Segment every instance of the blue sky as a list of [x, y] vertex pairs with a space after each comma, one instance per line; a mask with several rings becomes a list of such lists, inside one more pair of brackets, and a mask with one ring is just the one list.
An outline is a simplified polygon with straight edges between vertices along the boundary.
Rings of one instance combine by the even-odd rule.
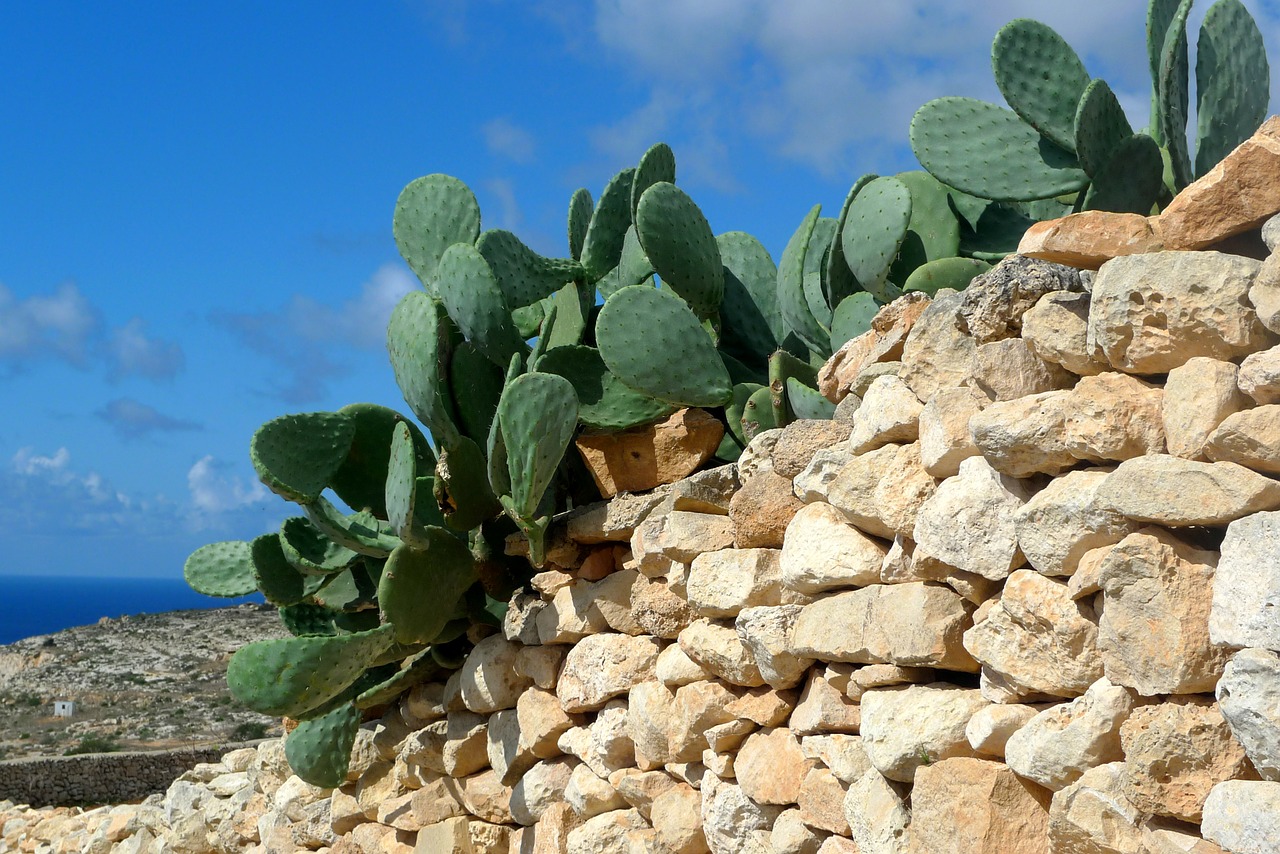
[[[0, 4], [0, 526], [0, 573], [176, 576], [188, 552], [212, 540], [252, 537], [276, 525], [291, 509], [255, 483], [246, 448], [255, 426], [284, 412], [330, 409], [365, 399], [405, 410], [385, 357], [382, 327], [397, 298], [417, 283], [397, 256], [389, 223], [398, 190], [418, 175], [448, 171], [475, 189], [488, 227], [509, 227], [542, 253], [565, 255], [564, 220], [570, 194], [581, 185], [597, 196], [610, 176], [660, 139], [675, 148], [680, 183], [701, 205], [716, 231], [752, 231], [776, 256], [812, 203], [835, 209], [859, 174], [916, 168], [906, 143], [909, 118], [926, 99], [955, 93], [1000, 101], [989, 72], [989, 40], [1013, 17], [1034, 17], [1056, 27], [1122, 98], [1136, 127], [1146, 123], [1145, 3], [1139, 0], [867, 2], [856, 0], [657, 0], [277, 2], [91, 4], [53, 1]], [[1266, 35], [1273, 64], [1280, 66], [1280, 2], [1244, 0]], [[1208, 3], [1193, 12], [1193, 35]]]

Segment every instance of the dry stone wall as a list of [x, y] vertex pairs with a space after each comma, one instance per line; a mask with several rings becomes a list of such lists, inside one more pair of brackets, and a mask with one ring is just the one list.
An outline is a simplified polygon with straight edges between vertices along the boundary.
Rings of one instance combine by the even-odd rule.
[[116, 852], [319, 851], [335, 854], [728, 854], [1020, 854], [1033, 852], [1151, 854], [1280, 852], [1280, 253], [1263, 261], [1209, 250], [1137, 254], [1104, 262], [1096, 275], [1021, 256], [1009, 259], [963, 292], [909, 297], [885, 308], [868, 334], [848, 344], [822, 372], [823, 392], [839, 403], [835, 422], [802, 421], [757, 436], [738, 463], [579, 511], [552, 531], [547, 569], [513, 600], [502, 632], [483, 639], [447, 684], [421, 684], [359, 733], [347, 785], [321, 791], [290, 775], [279, 739], [196, 768], [144, 803], [80, 813], [7, 809], [3, 843], [15, 850]]

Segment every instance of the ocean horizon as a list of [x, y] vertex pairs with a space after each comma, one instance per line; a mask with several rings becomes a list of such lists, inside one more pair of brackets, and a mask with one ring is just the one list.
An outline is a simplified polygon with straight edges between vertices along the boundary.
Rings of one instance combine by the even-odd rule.
[[225, 599], [206, 596], [193, 590], [180, 578], [153, 578], [133, 576], [49, 576], [0, 574], [0, 601], [10, 603], [0, 621], [0, 645], [73, 627], [94, 624], [104, 617], [115, 619], [122, 616], [170, 611], [219, 608], [243, 603], [264, 601], [260, 594], [236, 599]]

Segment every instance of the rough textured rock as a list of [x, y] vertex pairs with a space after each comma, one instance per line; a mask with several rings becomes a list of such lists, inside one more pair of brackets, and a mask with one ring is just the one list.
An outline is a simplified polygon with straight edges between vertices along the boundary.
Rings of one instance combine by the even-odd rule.
[[528, 769], [513, 784], [510, 799], [511, 812], [517, 823], [524, 826], [534, 825], [550, 806], [564, 800], [565, 792], [576, 764], [573, 760], [561, 757], [553, 760], [539, 762]]
[[964, 646], [981, 664], [999, 674], [1006, 688], [1022, 696], [1046, 695], [1068, 697], [1084, 693], [1103, 673], [1103, 665], [1096, 652], [1097, 628], [1092, 608], [1086, 603], [1072, 600], [1066, 584], [1029, 570], [1019, 570], [1008, 578], [1001, 599], [986, 613], [986, 617], [963, 634]]
[[1041, 712], [1014, 733], [1005, 745], [1006, 762], [1018, 774], [1051, 790], [1060, 790], [1081, 777], [1089, 768], [1123, 759], [1119, 729], [1137, 704], [1137, 696], [1132, 690], [1113, 684], [1102, 677], [1081, 696], [1067, 703], [1054, 706]]
[[1220, 783], [1213, 788], [1205, 802], [1202, 829], [1205, 838], [1236, 854], [1271, 854], [1275, 849], [1273, 841], [1280, 838], [1280, 783], [1234, 780]]
[[1271, 332], [1280, 333], [1280, 253], [1273, 253], [1263, 264], [1250, 288], [1249, 295], [1250, 303], [1255, 307], [1260, 321]]
[[467, 709], [475, 713], [486, 714], [503, 709], [515, 708], [520, 693], [532, 684], [532, 680], [518, 674], [514, 666], [519, 646], [509, 642], [500, 635], [488, 637], [476, 644], [460, 671], [461, 697]]
[[991, 270], [975, 278], [963, 292], [959, 313], [959, 328], [969, 333], [978, 345], [1020, 336], [1022, 327], [1022, 317], [1044, 294], [1055, 291], [1078, 291], [1082, 289], [1078, 271], [1070, 267], [1033, 258], [1012, 255], [1005, 258]]
[[795, 654], [826, 661], [845, 661], [861, 663], [884, 663], [941, 668], [973, 672], [978, 667], [958, 641], [970, 624], [970, 606], [952, 590], [923, 583], [877, 585], [833, 595], [803, 607], [792, 633]]
[[1204, 592], [1211, 589], [1218, 553], [1195, 548], [1164, 529], [1149, 527], [1129, 535], [1111, 550], [1099, 570], [1099, 582], [1104, 592], [1104, 604], [1099, 625], [1098, 648], [1108, 679], [1115, 684], [1130, 687], [1145, 696], [1210, 692], [1218, 681], [1229, 654], [1227, 650], [1211, 646], [1208, 629], [1211, 599]]
[[814, 659], [796, 655], [793, 651], [793, 630], [803, 606], [797, 605], [748, 608], [739, 613], [735, 622], [735, 630], [742, 643], [747, 649], [766, 683], [776, 688], [792, 687], [801, 680]]
[[590, 818], [569, 832], [567, 838], [567, 854], [611, 854], [627, 850], [628, 846], [627, 836], [629, 831], [643, 829], [649, 826], [640, 813], [634, 809], [610, 811]]
[[775, 854], [817, 854], [828, 834], [811, 828], [806, 825], [798, 808], [784, 810], [775, 821], [771, 831], [770, 842]]
[[1065, 473], [1033, 496], [1014, 515], [1014, 524], [1019, 548], [1036, 570], [1048, 576], [1067, 576], [1073, 574], [1082, 556], [1089, 550], [1116, 543], [1138, 528], [1139, 524], [1114, 511], [1099, 507], [1098, 489], [1112, 469], [1085, 469]]
[[897, 376], [887, 375], [876, 379], [862, 397], [864, 402], [853, 417], [849, 442], [855, 454], [861, 454], [891, 443], [913, 443], [918, 437], [918, 419], [923, 406], [910, 387]]
[[700, 619], [693, 622], [679, 634], [678, 641], [684, 652], [693, 660], [714, 675], [732, 684], [747, 687], [763, 685], [765, 681], [749, 649], [743, 642], [733, 628], [707, 619]]
[[966, 737], [973, 749], [981, 754], [1004, 758], [1009, 738], [1038, 714], [1039, 708], [1033, 705], [1021, 704], [993, 704], [981, 709], [973, 715], [966, 726]]
[[802, 419], [793, 422], [785, 427], [774, 448], [772, 458], [775, 472], [786, 479], [794, 478], [808, 466], [817, 452], [847, 441], [850, 433], [850, 427], [835, 421]]
[[859, 731], [861, 724], [861, 707], [847, 698], [836, 684], [839, 680], [831, 667], [810, 670], [804, 689], [789, 721], [792, 731], [802, 736], [810, 736], [820, 733], [836, 733], [853, 734]]
[[782, 575], [779, 550], [770, 548], [739, 548], [701, 554], [692, 562], [686, 582], [686, 596], [694, 612], [704, 617], [735, 617], [743, 608], [779, 604], [780, 600]]
[[980, 345], [976, 350], [972, 386], [994, 401], [1010, 400], [1036, 393], [1069, 388], [1077, 378], [1059, 366], [1041, 359], [1022, 338], [1009, 338]]
[[1255, 471], [1274, 476], [1280, 476], [1280, 404], [1272, 404], [1233, 413], [1227, 416], [1217, 426], [1204, 445], [1204, 454], [1209, 460], [1231, 462], [1243, 465]]
[[757, 475], [746, 482], [730, 502], [730, 517], [733, 521], [736, 533], [734, 545], [739, 549], [760, 548], [781, 548], [786, 527], [802, 505], [793, 493], [791, 481], [771, 471]]
[[1111, 762], [1087, 769], [1076, 781], [1054, 793], [1049, 812], [1049, 828], [1050, 850], [1067, 854], [1085, 854], [1089, 852], [1117, 852], [1121, 854], [1147, 854], [1143, 844], [1143, 823], [1148, 816], [1126, 799], [1123, 791], [1125, 772], [1123, 762]]
[[1050, 793], [1019, 778], [1004, 764], [983, 759], [959, 757], [946, 759], [919, 769], [912, 792], [911, 832], [913, 851], [942, 854], [1041, 854], [1047, 850]]
[[852, 839], [863, 854], [896, 854], [906, 851], [908, 840], [907, 829], [910, 819], [910, 812], [905, 803], [906, 787], [889, 780], [872, 767], [851, 784], [845, 798], [844, 811], [851, 830]]
[[872, 535], [890, 539], [899, 534], [911, 537], [920, 506], [935, 492], [938, 481], [923, 469], [919, 442], [908, 445], [888, 445], [865, 454], [856, 456], [841, 469], [827, 489], [827, 500], [855, 526]]
[[701, 795], [689, 785], [680, 784], [663, 791], [654, 798], [650, 810], [650, 816], [658, 843], [663, 847], [659, 850], [680, 854], [704, 854], [709, 851], [701, 824]]
[[925, 293], [914, 292], [906, 294], [881, 308], [874, 318], [868, 331], [846, 343], [824, 364], [818, 375], [818, 388], [832, 403], [838, 403], [848, 396], [855, 378], [869, 365], [897, 360], [902, 354], [905, 341], [914, 324], [932, 301]]
[[1122, 460], [1143, 455], [1164, 452], [1165, 444], [1162, 416], [1163, 389], [1122, 373], [1107, 372], [1081, 379], [1072, 391], [1065, 424], [1065, 443], [1069, 452], [1078, 459], [1091, 461]]
[[1100, 373], [1109, 367], [1099, 352], [1088, 343], [1089, 293], [1053, 292], [1044, 296], [1023, 315], [1022, 337], [1041, 359], [1058, 365], [1076, 375], [1087, 376]]
[[675, 639], [679, 634], [695, 617], [687, 599], [677, 594], [669, 582], [648, 579], [641, 576], [635, 579], [631, 587], [630, 616], [646, 633], [668, 640]]
[[1274, 177], [1280, 170], [1280, 118], [1271, 117], [1255, 133], [1204, 175], [1182, 190], [1159, 215], [1157, 227], [1165, 247], [1171, 249], [1202, 249], [1229, 237], [1260, 226], [1280, 209], [1280, 184]]
[[849, 833], [849, 826], [843, 812], [843, 802], [848, 788], [828, 768], [812, 767], [805, 776], [800, 788], [798, 802], [803, 821], [810, 826], [819, 830], [844, 835]]
[[1142, 810], [1199, 824], [1204, 803], [1212, 787], [1226, 780], [1256, 778], [1241, 745], [1232, 734], [1216, 703], [1198, 696], [1184, 696], [1154, 705], [1137, 708], [1121, 726], [1121, 740], [1126, 768], [1126, 797]]
[[954, 757], [975, 755], [965, 736], [965, 726], [974, 713], [988, 704], [978, 691], [942, 682], [928, 684], [880, 688], [867, 691], [862, 698], [862, 743], [873, 766], [888, 779], [911, 783], [920, 767]]
[[960, 309], [965, 299], [964, 294], [944, 289], [936, 293], [933, 300], [917, 320], [905, 342], [902, 357], [903, 367], [899, 375], [920, 400], [927, 400], [941, 388], [962, 386], [972, 375], [976, 348], [975, 340], [960, 327]]
[[672, 485], [669, 493], [671, 509], [717, 515], [727, 515], [729, 511], [729, 502], [741, 484], [734, 463], [698, 472]]
[[1280, 600], [1280, 512], [1266, 512], [1236, 521], [1229, 525], [1221, 549], [1221, 556], [1214, 578], [1209, 630], [1212, 643], [1235, 647], [1258, 647], [1280, 651], [1280, 621], [1276, 617], [1277, 604]]
[[826, 502], [828, 487], [835, 479], [841, 468], [853, 458], [852, 450], [846, 441], [839, 445], [816, 452], [806, 469], [793, 479], [793, 492], [803, 503]]
[[1239, 390], [1237, 383], [1238, 367], [1232, 363], [1206, 357], [1194, 357], [1169, 372], [1165, 387], [1162, 418], [1169, 454], [1189, 459], [1204, 459], [1205, 446], [1213, 432], [1224, 419], [1250, 405], [1248, 397]]
[[723, 423], [701, 409], [684, 409], [657, 423], [620, 432], [588, 431], [578, 436], [574, 444], [603, 495], [607, 498], [622, 492], [642, 492], [663, 484], [672, 483], [691, 474], [711, 457], [723, 436]]
[[706, 841], [713, 854], [769, 854], [766, 840], [751, 844], [756, 834], [770, 829], [782, 809], [777, 806], [757, 804], [745, 795], [739, 786], [728, 782], [720, 782], [710, 786], [704, 783], [702, 794], [701, 814]]
[[761, 730], [748, 736], [739, 749], [735, 763], [735, 773], [744, 794], [756, 803], [784, 805], [798, 803], [802, 783], [812, 765], [801, 750], [799, 740], [790, 729], [783, 727]]
[[1280, 507], [1280, 482], [1265, 477], [1237, 464], [1228, 462], [1198, 462], [1161, 454], [1155, 454], [1123, 461], [1098, 489], [1099, 504], [1132, 519], [1171, 527], [1221, 525], [1262, 510], [1270, 510]]
[[1280, 782], [1280, 653], [1271, 650], [1245, 649], [1236, 653], [1228, 664], [1216, 688], [1216, 697], [1222, 714], [1256, 770], [1264, 780]]
[[635, 528], [645, 516], [665, 498], [668, 490], [660, 488], [641, 494], [618, 494], [608, 501], [590, 505], [582, 508], [569, 517], [566, 524], [568, 537], [578, 543], [591, 544], [614, 541], [625, 543], [629, 540]]
[[877, 582], [886, 551], [886, 546], [851, 526], [840, 511], [825, 502], [805, 505], [788, 524], [780, 559], [782, 582], [789, 588], [806, 593], [815, 593], [843, 587], [862, 586]]
[[940, 390], [930, 398], [921, 411], [919, 419], [920, 451], [922, 465], [929, 474], [936, 478], [944, 478], [956, 475], [963, 460], [981, 454], [970, 436], [969, 419], [989, 403], [989, 398], [974, 388], [952, 388]]
[[1267, 350], [1249, 354], [1240, 364], [1238, 379], [1239, 389], [1259, 404], [1269, 404], [1280, 403], [1280, 347], [1273, 347]]
[[1097, 270], [1104, 262], [1119, 256], [1160, 251], [1164, 246], [1148, 218], [1139, 214], [1096, 210], [1072, 214], [1056, 219], [1033, 223], [1020, 240], [1018, 254], [1085, 269]]
[[994, 403], [970, 417], [970, 435], [975, 445], [994, 469], [1012, 477], [1023, 478], [1039, 473], [1055, 475], [1075, 466], [1078, 462], [1065, 443], [1066, 418], [1072, 403], [1071, 391], [1050, 391], [1016, 400]]
[[1263, 327], [1248, 302], [1247, 293], [1260, 264], [1255, 260], [1213, 252], [1164, 252], [1117, 258], [1103, 265], [1094, 284], [1090, 310], [1089, 335], [1116, 369], [1135, 374], [1164, 374], [1197, 355], [1229, 361], [1267, 347], [1275, 338]]
[[994, 580], [1005, 578], [1011, 571], [1024, 563], [1024, 557], [1018, 547], [1015, 526], [1016, 515], [1033, 493], [1029, 485], [999, 473], [982, 457], [973, 457], [962, 461], [958, 475], [943, 481], [932, 496], [920, 507], [912, 534], [918, 548], [950, 566]]
[[611, 698], [625, 694], [636, 684], [653, 679], [657, 657], [663, 645], [653, 637], [606, 633], [589, 636], [581, 641], [568, 653], [555, 691], [565, 712], [573, 713], [600, 709]]

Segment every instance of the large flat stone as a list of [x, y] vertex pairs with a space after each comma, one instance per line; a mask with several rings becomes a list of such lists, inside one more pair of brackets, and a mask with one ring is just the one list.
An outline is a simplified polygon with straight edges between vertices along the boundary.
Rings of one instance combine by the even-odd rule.
[[1276, 617], [1280, 606], [1280, 512], [1266, 512], [1233, 522], [1227, 529], [1214, 579], [1209, 629], [1211, 639], [1216, 644], [1239, 648], [1250, 647], [1280, 650], [1280, 620]]
[[642, 492], [663, 484], [676, 482], [694, 472], [711, 457], [723, 436], [724, 428], [722, 422], [701, 409], [684, 409], [657, 423], [619, 432], [584, 432], [575, 441], [575, 446], [603, 495], [608, 498], [622, 492]]
[[1173, 527], [1224, 525], [1256, 512], [1280, 507], [1280, 482], [1263, 476], [1235, 463], [1193, 461], [1162, 454], [1155, 454], [1123, 461], [1098, 489], [1099, 506], [1113, 510], [1131, 519]]

